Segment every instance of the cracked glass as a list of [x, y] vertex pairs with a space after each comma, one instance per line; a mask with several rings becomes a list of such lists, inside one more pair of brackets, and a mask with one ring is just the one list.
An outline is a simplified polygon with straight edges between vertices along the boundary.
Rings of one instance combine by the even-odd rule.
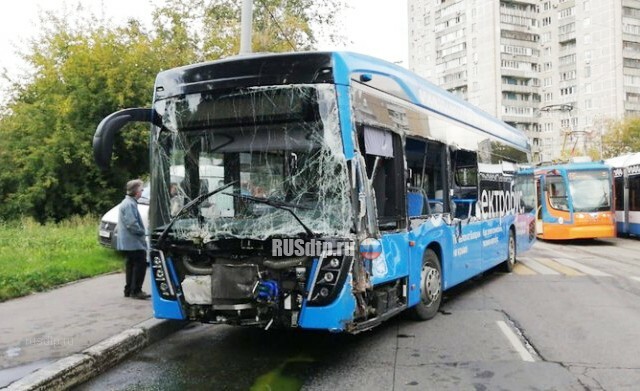
[[[350, 188], [339, 126], [335, 87], [331, 85], [291, 85], [270, 87], [257, 87], [195, 93], [156, 101], [154, 108], [162, 119], [163, 127], [155, 129], [152, 138], [152, 153], [153, 187], [156, 198], [152, 202], [151, 223], [156, 233], [166, 230], [170, 238], [204, 243], [224, 238], [265, 240], [274, 237], [296, 237], [312, 235], [326, 237], [348, 237], [352, 225]], [[215, 194], [206, 196], [217, 189]]]

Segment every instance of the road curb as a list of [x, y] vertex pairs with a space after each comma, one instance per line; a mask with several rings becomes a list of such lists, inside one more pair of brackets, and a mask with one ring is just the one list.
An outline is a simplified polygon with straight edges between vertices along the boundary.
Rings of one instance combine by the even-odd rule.
[[79, 353], [63, 358], [24, 377], [7, 386], [7, 390], [64, 390], [80, 384], [122, 361], [128, 356], [183, 328], [189, 322], [153, 319], [149, 319], [112, 337], [106, 339], [90, 347]]

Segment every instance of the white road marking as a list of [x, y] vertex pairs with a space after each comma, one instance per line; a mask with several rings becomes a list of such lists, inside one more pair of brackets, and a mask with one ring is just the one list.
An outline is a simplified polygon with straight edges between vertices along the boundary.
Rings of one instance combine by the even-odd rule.
[[630, 278], [639, 282], [640, 282], [640, 277], [637, 277], [634, 276], [630, 277]]
[[594, 276], [598, 276], [611, 277], [612, 275], [587, 266], [571, 260], [564, 258], [554, 258], [555, 261], [563, 264], [570, 267], [578, 270], [586, 274]]
[[526, 266], [531, 269], [540, 274], [549, 275], [560, 275], [560, 273], [530, 258], [523, 258], [518, 260], [521, 262]]
[[521, 357], [523, 361], [529, 362], [533, 362], [535, 361], [533, 357], [529, 351], [525, 347], [517, 336], [509, 326], [503, 321], [496, 321], [498, 326], [514, 348], [518, 353]]

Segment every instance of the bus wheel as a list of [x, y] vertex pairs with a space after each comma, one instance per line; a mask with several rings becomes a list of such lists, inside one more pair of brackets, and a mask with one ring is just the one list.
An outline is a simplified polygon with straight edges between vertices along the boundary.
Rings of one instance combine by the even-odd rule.
[[411, 315], [418, 320], [427, 320], [432, 318], [436, 315], [441, 303], [442, 298], [441, 269], [440, 261], [437, 254], [432, 249], [427, 249], [424, 256], [421, 270], [420, 291], [420, 302], [415, 306], [411, 308]]
[[506, 272], [512, 272], [516, 262], [516, 246], [515, 235], [513, 231], [514, 230], [510, 230], [508, 245], [508, 255], [507, 259], [503, 262], [503, 270]]

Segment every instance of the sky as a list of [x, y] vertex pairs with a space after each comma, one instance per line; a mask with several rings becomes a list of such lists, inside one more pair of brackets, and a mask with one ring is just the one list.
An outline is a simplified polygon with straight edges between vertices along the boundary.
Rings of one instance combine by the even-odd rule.
[[[345, 13], [343, 33], [350, 43], [340, 47], [322, 41], [319, 46], [320, 50], [340, 49], [353, 51], [378, 57], [407, 67], [408, 50], [407, 23], [407, 0], [348, 0], [349, 8]], [[10, 12], [5, 11], [0, 14], [0, 69], [7, 69], [10, 76], [19, 75], [24, 68], [15, 52], [24, 44], [25, 40], [34, 35], [38, 30], [38, 15], [41, 11], [65, 7], [73, 11], [79, 2], [85, 8], [116, 23], [124, 23], [129, 17], [134, 17], [146, 23], [151, 23], [150, 15], [154, 4], [159, 4], [158, 0], [20, 0], [12, 5]], [[5, 81], [0, 80], [0, 88]]]

